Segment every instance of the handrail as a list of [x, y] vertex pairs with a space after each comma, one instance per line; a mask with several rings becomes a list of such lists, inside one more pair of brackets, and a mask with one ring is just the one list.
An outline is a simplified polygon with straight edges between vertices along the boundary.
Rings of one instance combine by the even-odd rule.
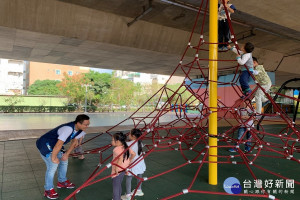
[[[295, 81], [300, 81], [300, 78], [293, 78], [295, 79], [291, 79], [283, 83], [279, 90], [277, 91], [275, 97], [274, 95], [273, 101], [275, 102], [279, 95], [277, 94], [280, 94], [281, 90], [285, 89], [286, 88], [285, 86], [289, 83]], [[259, 130], [259, 126], [260, 124], [263, 120], [265, 116], [263, 114], [259, 121], [257, 125], [257, 130]], [[270, 110], [272, 105], [270, 104], [269, 103], [265, 111], [266, 114], [269, 110]], [[294, 115], [293, 121], [294, 123], [296, 119], [296, 117]], [[297, 103], [297, 108], [299, 104], [299, 100]], [[295, 115], [296, 112], [297, 114], [297, 109], [294, 114]], [[299, 94], [298, 96], [298, 101], [299, 99]]]

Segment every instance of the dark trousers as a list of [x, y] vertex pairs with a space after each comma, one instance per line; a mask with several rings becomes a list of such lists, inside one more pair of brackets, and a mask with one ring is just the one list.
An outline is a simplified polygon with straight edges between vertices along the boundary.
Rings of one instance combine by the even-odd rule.
[[218, 20], [218, 41], [219, 45], [218, 46], [219, 48], [223, 47], [227, 47], [227, 44], [219, 44], [222, 43], [227, 43], [230, 39], [230, 35], [229, 26], [227, 20]]
[[121, 172], [119, 175], [113, 178], [112, 177], [113, 189], [113, 200], [121, 200], [122, 188], [122, 183], [125, 173], [126, 172]]
[[[251, 131], [248, 131], [246, 127], [240, 127], [238, 130], [238, 139], [239, 141], [245, 132], [246, 132], [246, 139], [248, 140], [252, 138], [252, 136], [250, 132]], [[246, 142], [245, 146], [245, 150], [248, 151], [251, 149], [251, 142], [249, 141], [247, 142]]]
[[[131, 192], [131, 183], [133, 176], [127, 176], [126, 179], [126, 194], [130, 194]], [[140, 178], [142, 178], [142, 174], [140, 174], [136, 175]], [[138, 190], [142, 190], [141, 189], [142, 184], [140, 184], [140, 187], [139, 185]], [[137, 184], [141, 183], [140, 182], [140, 180], [138, 180]]]
[[242, 71], [240, 76], [239, 80], [241, 87], [241, 88], [244, 94], [245, 93], [249, 90], [250, 87], [249, 86], [249, 81], [250, 75], [248, 71], [246, 70], [244, 71]]

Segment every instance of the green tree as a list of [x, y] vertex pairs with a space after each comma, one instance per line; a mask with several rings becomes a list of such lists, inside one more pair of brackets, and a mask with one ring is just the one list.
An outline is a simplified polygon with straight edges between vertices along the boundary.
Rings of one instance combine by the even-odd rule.
[[[156, 82], [151, 83], [153, 84], [142, 85], [142, 95], [144, 95], [139, 97], [142, 99], [138, 101], [143, 101], [143, 102], [140, 106], [149, 99], [151, 98], [151, 100], [147, 103], [149, 107], [150, 106], [155, 106], [158, 102], [161, 96], [161, 94], [163, 90], [160, 90], [161, 88], [163, 85]], [[155, 96], [152, 95], [156, 94], [155, 95]], [[158, 92], [159, 89], [160, 91]]]
[[90, 82], [90, 86], [89, 90], [93, 92], [93, 98], [91, 99], [91, 103], [98, 104], [98, 103], [103, 104], [107, 104], [108, 99], [109, 101], [108, 95], [110, 86], [111, 88], [111, 83], [112, 75], [107, 73], [100, 73], [92, 71], [89, 71], [91, 72], [85, 74], [85, 76], [86, 80]]
[[33, 83], [33, 84], [29, 86], [28, 93], [30, 95], [60, 95], [61, 93], [57, 86], [60, 82], [61, 81], [51, 80], [38, 80]]
[[[188, 104], [193, 103], [191, 104], [197, 105], [198, 103], [198, 101], [195, 96], [191, 96], [193, 95], [186, 89], [186, 87], [180, 85], [182, 84], [178, 83], [178, 84], [168, 85], [168, 88], [173, 91], [177, 91], [178, 90], [178, 95], [180, 95], [179, 100], [177, 95], [175, 98], [173, 98], [171, 102], [174, 103], [178, 100], [182, 102], [177, 102], [177, 103]], [[177, 89], [179, 88], [179, 90]]]
[[[75, 103], [79, 105], [81, 105], [85, 98], [85, 89], [84, 84], [89, 84], [88, 80], [85, 78], [84, 74], [78, 74], [71, 76], [70, 76], [65, 73], [64, 72], [64, 77], [61, 83], [57, 84], [59, 89], [62, 93], [63, 94], [69, 98], [69, 103]], [[91, 98], [91, 94], [89, 92], [88, 97]]]
[[144, 86], [139, 83], [138, 82], [135, 86], [134, 98], [132, 103], [134, 104], [132, 105], [135, 105], [139, 107], [140, 106], [144, 104], [148, 98], [149, 95], [148, 95], [145, 93], [146, 91]]
[[135, 91], [137, 90], [136, 86], [132, 81], [124, 79], [113, 77], [111, 80], [111, 86], [108, 92], [109, 97], [108, 99], [110, 100], [111, 104], [124, 105], [128, 106], [129, 108], [132, 103], [134, 98]]

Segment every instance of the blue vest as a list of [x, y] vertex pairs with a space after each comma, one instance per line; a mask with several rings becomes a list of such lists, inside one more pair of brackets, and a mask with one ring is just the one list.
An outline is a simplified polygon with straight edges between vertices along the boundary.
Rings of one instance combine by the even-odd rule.
[[68, 126], [72, 128], [72, 131], [69, 136], [64, 143], [65, 144], [66, 144], [72, 140], [74, 138], [79, 135], [82, 131], [82, 130], [77, 131], [79, 132], [74, 133], [75, 122], [68, 122], [70, 123], [63, 124], [51, 130], [42, 136], [36, 141], [36, 145], [40, 152], [43, 156], [48, 157], [51, 153], [58, 140], [59, 135], [58, 134], [58, 129], [64, 126]]

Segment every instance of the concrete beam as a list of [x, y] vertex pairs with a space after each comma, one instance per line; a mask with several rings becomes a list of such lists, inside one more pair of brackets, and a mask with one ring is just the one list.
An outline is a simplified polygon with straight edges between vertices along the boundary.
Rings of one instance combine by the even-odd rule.
[[[182, 54], [186, 47], [190, 32], [185, 30], [141, 20], [129, 27], [127, 25], [133, 18], [69, 3], [55, 0], [1, 0], [0, 5], [0, 57], [58, 64], [77, 65], [93, 67], [126, 70], [162, 74], [171, 74], [178, 64]], [[256, 47], [254, 54], [264, 63], [267, 69], [272, 70], [277, 69], [277, 73], [283, 71], [292, 77], [300, 75], [287, 65], [299, 63], [299, 55], [289, 57], [288, 62], [281, 62], [282, 58], [299, 50], [299, 42], [264, 32], [259, 30], [254, 30], [255, 35], [244, 39], [240, 39], [240, 42], [252, 41]], [[250, 30], [246, 26], [234, 25], [237, 38], [244, 38], [242, 34]], [[195, 56], [195, 51], [189, 50], [185, 59], [186, 63], [192, 61]], [[219, 58], [229, 59], [235, 57], [229, 53], [220, 53]], [[200, 34], [195, 34], [192, 42], [193, 47], [197, 44]], [[205, 58], [207, 52], [203, 51], [198, 55]], [[220, 68], [225, 67], [232, 64], [220, 63]], [[192, 76], [198, 75], [200, 71], [193, 71]], [[175, 75], [185, 75], [181, 70]], [[207, 42], [207, 32], [204, 32], [204, 37]], [[207, 62], [203, 61], [199, 63], [207, 66]], [[153, 16], [157, 19], [159, 15]], [[197, 13], [190, 11], [195, 15]]]

